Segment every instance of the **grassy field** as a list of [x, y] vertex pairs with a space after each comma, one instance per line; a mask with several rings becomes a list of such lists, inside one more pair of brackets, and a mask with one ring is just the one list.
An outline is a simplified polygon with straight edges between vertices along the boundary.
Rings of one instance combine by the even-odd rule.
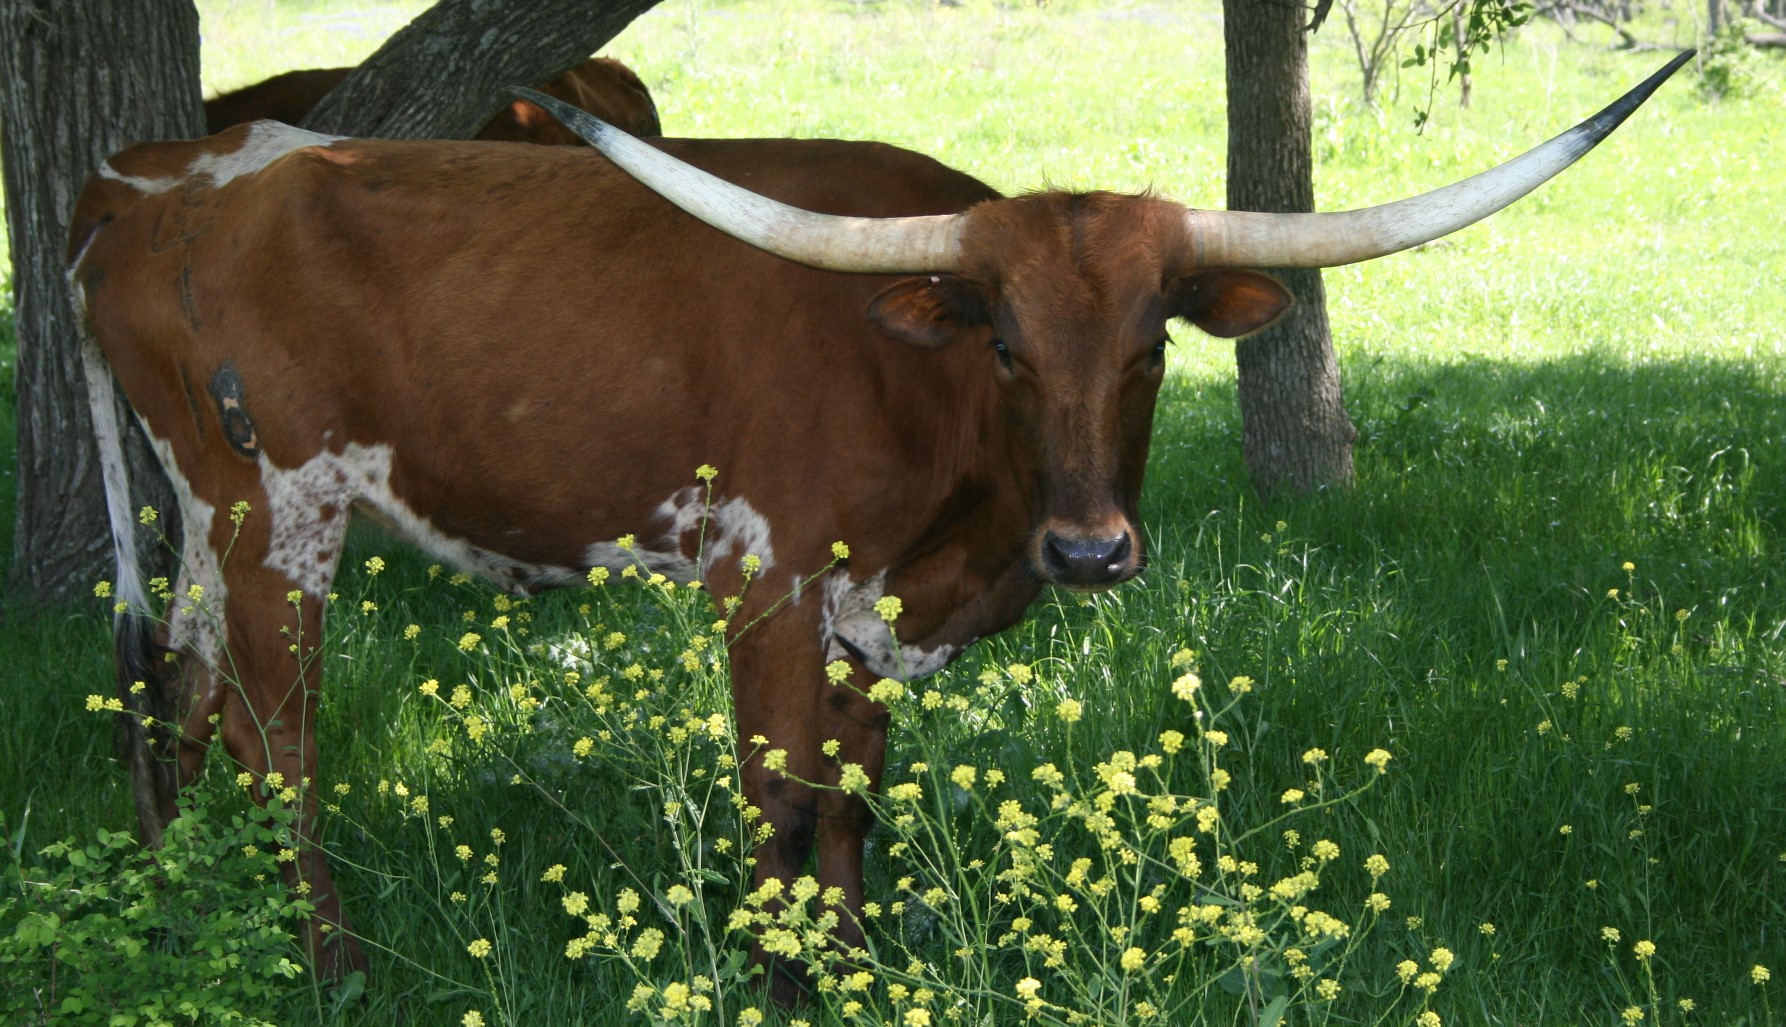
[[[1246, 485], [1229, 348], [1181, 330], [1161, 405], [1143, 514], [1155, 559], [1143, 579], [1095, 599], [1048, 596], [1030, 619], [897, 700], [888, 783], [916, 785], [889, 800], [870, 852], [870, 897], [880, 904], [867, 988], [839, 979], [798, 1017], [818, 1023], [1104, 1022], [1186, 1024], [1777, 1024], [1785, 1013], [1786, 929], [1786, 292], [1786, 181], [1778, 173], [1786, 78], [1776, 60], [1744, 94], [1709, 98], [1685, 71], [1598, 151], [1535, 196], [1439, 245], [1327, 274], [1334, 334], [1359, 439], [1354, 489], [1266, 505]], [[129, 826], [128, 782], [88, 696], [110, 688], [104, 611], [50, 612], [13, 601], [0, 614], [0, 832], [8, 841], [0, 917], [1, 1010], [23, 1023], [51, 964], [26, 959], [22, 914], [60, 897], [84, 973], [142, 995], [148, 966], [209, 1011], [172, 1022], [222, 1022], [208, 995], [276, 1023], [609, 1024], [645, 1019], [747, 1024], [761, 997], [738, 983], [748, 826], [727, 800], [724, 661], [678, 659], [711, 615], [687, 597], [620, 582], [520, 603], [448, 577], [369, 531], [354, 541], [330, 633], [322, 737], [328, 844], [375, 967], [364, 994], [342, 995], [286, 978], [277, 937], [225, 914], [274, 903], [231, 770], [218, 764], [204, 788], [211, 814], [177, 858], [221, 883], [180, 920], [122, 869], [122, 850], [98, 832]], [[1221, 206], [1223, 150], [1219, 7], [1212, 3], [999, 7], [675, 0], [639, 22], [608, 50], [642, 72], [672, 134], [878, 137], [932, 153], [1002, 188], [1150, 188], [1196, 205]], [[1423, 135], [1412, 130], [1417, 83], [1377, 111], [1362, 108], [1344, 42], [1332, 24], [1315, 39], [1318, 195], [1328, 209], [1388, 200], [1472, 173], [1576, 122], [1664, 61], [1567, 43], [1542, 26], [1477, 63], [1475, 106], [1460, 111], [1440, 95]], [[224, 89], [291, 67], [355, 61], [420, 5], [203, 3], [207, 86]], [[149, 925], [206, 941], [173, 953]], [[192, 969], [214, 943], [240, 960]], [[1195, 877], [1172, 839], [1197, 838]]]

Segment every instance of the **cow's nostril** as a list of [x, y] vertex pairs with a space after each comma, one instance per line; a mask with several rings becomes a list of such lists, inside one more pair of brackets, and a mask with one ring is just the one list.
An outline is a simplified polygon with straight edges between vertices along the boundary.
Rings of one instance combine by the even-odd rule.
[[1070, 585], [1106, 585], [1120, 580], [1129, 561], [1132, 546], [1127, 532], [1108, 537], [1071, 538], [1050, 532], [1045, 536], [1041, 549], [1045, 573], [1057, 582]]

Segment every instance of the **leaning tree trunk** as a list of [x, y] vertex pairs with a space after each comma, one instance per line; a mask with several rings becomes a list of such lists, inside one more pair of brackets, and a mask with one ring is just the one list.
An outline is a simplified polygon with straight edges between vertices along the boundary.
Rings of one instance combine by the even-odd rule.
[[[67, 222], [81, 185], [100, 160], [134, 140], [194, 137], [202, 132], [198, 16], [191, 0], [0, 0], [0, 131], [17, 326], [18, 498], [12, 581], [40, 598], [61, 602], [92, 593], [94, 581], [111, 576], [112, 552], [73, 311], [64, 276]], [[143, 501], [166, 509], [166, 485], [132, 418], [122, 416], [134, 438], [128, 450]], [[168, 560], [164, 549], [147, 566]]]
[[[1243, 456], [1255, 488], [1262, 494], [1306, 492], [1323, 486], [1348, 484], [1352, 476], [1352, 442], [1357, 434], [1346, 412], [1328, 326], [1321, 275], [1317, 270], [1275, 269], [1275, 273], [1298, 300], [1275, 325], [1236, 343]], [[1303, 6], [1291, 0], [1223, 0], [1228, 122], [1227, 198], [1229, 209], [1274, 212], [1307, 212], [1313, 209], [1311, 118]]]
[[549, 81], [590, 55], [658, 1], [651, 0], [441, 0], [391, 38], [318, 104], [305, 121], [305, 127], [336, 134], [393, 138], [471, 138], [509, 100], [500, 89], [511, 84], [536, 84]]

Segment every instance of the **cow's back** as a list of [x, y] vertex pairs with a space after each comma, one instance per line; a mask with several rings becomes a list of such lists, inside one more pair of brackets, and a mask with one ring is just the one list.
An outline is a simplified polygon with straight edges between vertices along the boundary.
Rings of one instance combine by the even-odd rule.
[[[612, 59], [596, 57], [585, 60], [553, 80], [538, 86], [544, 92], [581, 108], [636, 136], [660, 136], [661, 127], [656, 106], [644, 82], [629, 67]], [[233, 126], [260, 120], [274, 120], [293, 125], [301, 123], [321, 100], [352, 72], [351, 67], [290, 71], [204, 101], [207, 133], [214, 134]], [[523, 142], [544, 145], [581, 146], [582, 141], [539, 107], [519, 99], [501, 109], [475, 137], [481, 140]]]
[[207, 133], [215, 134], [233, 126], [257, 120], [268, 119], [298, 125], [324, 97], [347, 77], [352, 68], [298, 69], [280, 74], [255, 84], [208, 99], [204, 104]]

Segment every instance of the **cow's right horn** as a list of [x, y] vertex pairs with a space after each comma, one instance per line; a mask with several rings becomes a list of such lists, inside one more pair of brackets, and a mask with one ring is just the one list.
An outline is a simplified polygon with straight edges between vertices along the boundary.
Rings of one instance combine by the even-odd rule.
[[1514, 202], [1572, 164], [1614, 130], [1696, 51], [1687, 50], [1617, 101], [1574, 128], [1505, 163], [1467, 179], [1421, 195], [1375, 207], [1332, 213], [1270, 213], [1186, 210], [1186, 222], [1195, 247], [1194, 262], [1198, 267], [1311, 268], [1337, 266], [1382, 256], [1431, 241], [1476, 222]]
[[787, 205], [725, 181], [677, 159], [570, 104], [529, 88], [509, 87], [513, 95], [543, 107], [585, 141], [652, 190], [700, 220], [748, 244], [793, 261], [831, 271], [903, 274], [955, 272], [959, 266], [961, 215], [947, 215], [894, 218], [870, 218], [820, 214]]

